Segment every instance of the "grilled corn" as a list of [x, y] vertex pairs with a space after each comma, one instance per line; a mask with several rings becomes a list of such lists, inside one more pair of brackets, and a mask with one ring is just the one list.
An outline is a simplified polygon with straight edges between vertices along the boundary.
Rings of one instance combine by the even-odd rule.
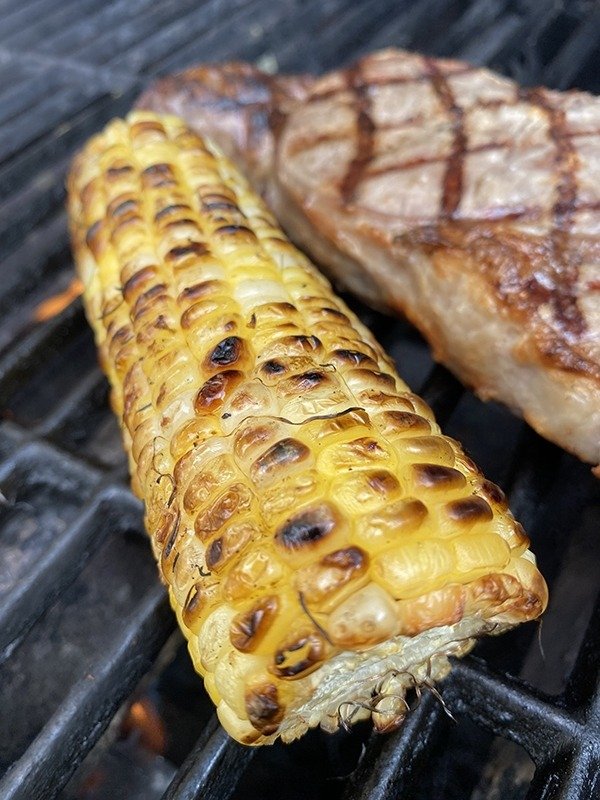
[[74, 250], [86, 309], [112, 389], [112, 405], [120, 421], [135, 493], [145, 500], [145, 521], [159, 566], [192, 657], [225, 729], [240, 742], [257, 744], [292, 740], [318, 724], [328, 730], [370, 715], [379, 730], [396, 728], [407, 711], [403, 696], [411, 686], [443, 677], [449, 669], [448, 656], [467, 653], [476, 638], [537, 617], [547, 604], [546, 588], [521, 526], [513, 519], [500, 490], [485, 479], [455, 441], [442, 435], [429, 408], [399, 378], [389, 357], [305, 257], [288, 242], [265, 207], [241, 176], [213, 145], [198, 138], [177, 118], [139, 112], [113, 122], [76, 157], [69, 179], [69, 208]]

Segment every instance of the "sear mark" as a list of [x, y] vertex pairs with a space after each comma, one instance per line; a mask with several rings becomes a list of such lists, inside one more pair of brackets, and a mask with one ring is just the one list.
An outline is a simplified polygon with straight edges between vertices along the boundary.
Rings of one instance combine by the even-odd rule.
[[318, 543], [333, 531], [337, 523], [336, 515], [332, 507], [324, 503], [301, 512], [288, 519], [278, 530], [275, 535], [276, 543], [288, 550], [297, 550], [312, 546]]
[[189, 244], [175, 247], [168, 251], [166, 258], [170, 260], [175, 260], [190, 255], [202, 256], [209, 252], [205, 243], [199, 242], [190, 242]]
[[286, 467], [292, 464], [296, 464], [307, 459], [310, 455], [310, 450], [304, 443], [292, 438], [285, 438], [272, 446], [263, 453], [254, 463], [251, 470], [253, 481], [259, 480], [273, 473], [278, 472], [283, 475]]
[[490, 521], [493, 517], [493, 513], [488, 503], [482, 498], [474, 496], [473, 497], [456, 500], [448, 504], [447, 509], [448, 516], [453, 520], [458, 522], [473, 523], [479, 521]]
[[241, 356], [244, 344], [242, 339], [236, 336], [230, 336], [219, 342], [209, 355], [207, 360], [210, 366], [228, 366], [237, 362]]
[[318, 667], [324, 657], [325, 646], [323, 638], [315, 632], [302, 635], [283, 644], [275, 653], [273, 665], [269, 667], [270, 671], [282, 679], [293, 679], [303, 677]]
[[232, 620], [230, 628], [230, 641], [237, 650], [247, 653], [253, 651], [264, 637], [277, 613], [278, 607], [278, 599], [274, 595], [259, 599], [251, 609], [238, 615]]
[[245, 707], [248, 718], [253, 727], [264, 735], [271, 735], [276, 732], [284, 715], [284, 709], [280, 704], [277, 689], [274, 684], [266, 684], [259, 687], [255, 687], [247, 691], [245, 695]]

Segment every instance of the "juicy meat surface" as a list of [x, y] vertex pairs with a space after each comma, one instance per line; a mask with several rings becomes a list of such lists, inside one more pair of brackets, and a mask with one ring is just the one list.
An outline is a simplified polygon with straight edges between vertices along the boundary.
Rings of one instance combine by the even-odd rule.
[[524, 416], [538, 432], [595, 465], [600, 461], [600, 99], [584, 93], [521, 88], [511, 80], [461, 62], [435, 59], [388, 49], [319, 79], [273, 78], [247, 65], [198, 68], [154, 84], [138, 105], [180, 114], [245, 166], [293, 238], [342, 283], [371, 304], [405, 314], [429, 340], [436, 357], [485, 398], [499, 399]]

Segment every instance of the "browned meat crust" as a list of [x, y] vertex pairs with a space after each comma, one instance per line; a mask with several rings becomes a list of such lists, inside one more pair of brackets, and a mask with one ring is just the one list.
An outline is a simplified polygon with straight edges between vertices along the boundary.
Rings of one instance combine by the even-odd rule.
[[[338, 279], [369, 302], [405, 313], [431, 341], [435, 355], [484, 397], [500, 399], [522, 414], [539, 432], [595, 465], [600, 459], [600, 100], [584, 93], [519, 88], [513, 81], [460, 62], [433, 59], [392, 49], [369, 56], [352, 66], [314, 81], [272, 78], [249, 66], [231, 65], [194, 70], [161, 83], [142, 98], [146, 106], [179, 113], [233, 154], [265, 192], [287, 230]], [[224, 110], [218, 98], [231, 104]]]
[[274, 151], [274, 132], [279, 130], [293, 104], [305, 98], [314, 79], [309, 76], [272, 76], [246, 63], [232, 62], [221, 65], [201, 65], [157, 81], [137, 100], [136, 107], [163, 113], [171, 113], [186, 119], [198, 132], [215, 140], [228, 156], [244, 169], [256, 187], [262, 189], [273, 163]]

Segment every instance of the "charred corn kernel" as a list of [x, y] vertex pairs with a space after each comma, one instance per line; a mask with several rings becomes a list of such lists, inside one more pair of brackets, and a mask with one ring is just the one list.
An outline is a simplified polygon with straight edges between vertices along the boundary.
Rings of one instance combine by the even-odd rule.
[[441, 677], [449, 670], [448, 655], [466, 653], [477, 636], [537, 617], [546, 606], [546, 588], [522, 530], [511, 516], [501, 491], [483, 478], [455, 441], [441, 435], [430, 409], [403, 384], [380, 346], [306, 259], [285, 238], [263, 204], [231, 164], [177, 119], [138, 112], [110, 124], [76, 159], [69, 180], [69, 209], [74, 249], [87, 312], [112, 389], [111, 402], [121, 424], [135, 491], [145, 500], [147, 529], [177, 617], [222, 724], [240, 741], [251, 744], [293, 739], [319, 723], [327, 730], [370, 713], [379, 730], [392, 730], [407, 712], [401, 697], [412, 683]]

